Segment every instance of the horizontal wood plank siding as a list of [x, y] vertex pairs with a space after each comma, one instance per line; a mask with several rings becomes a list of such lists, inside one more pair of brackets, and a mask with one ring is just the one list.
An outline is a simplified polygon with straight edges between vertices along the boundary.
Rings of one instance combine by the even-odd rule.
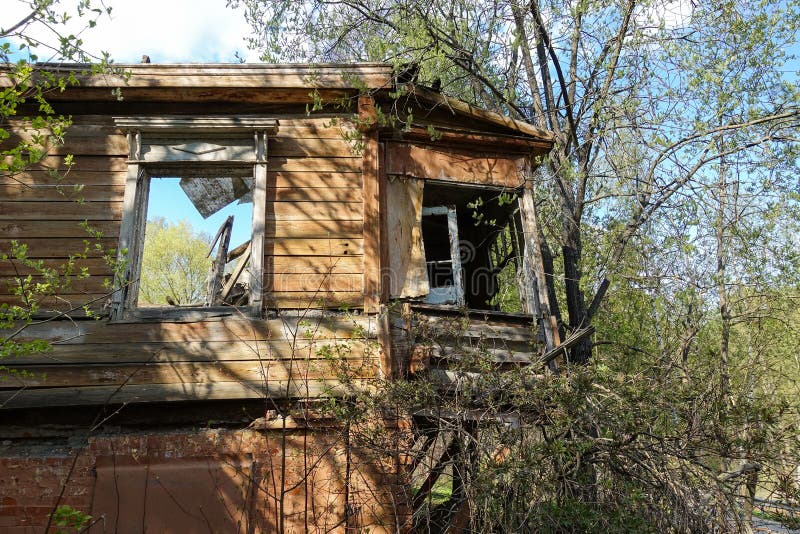
[[403, 143], [387, 143], [386, 172], [389, 175], [403, 176], [424, 179], [429, 179], [514, 188], [521, 186], [524, 182], [530, 164], [527, 155], [507, 155], [424, 145]]
[[[278, 116], [278, 133], [268, 140], [267, 199], [265, 237], [265, 290], [273, 293], [268, 300], [268, 306], [318, 307], [323, 304], [361, 306], [362, 287], [353, 281], [363, 272], [363, 198], [361, 157], [347, 139], [353, 135], [353, 125], [343, 118], [296, 115]], [[118, 246], [127, 163], [127, 137], [107, 115], [78, 115], [65, 135], [63, 144], [52, 143], [43, 132], [33, 132], [20, 120], [10, 121], [14, 136], [4, 144], [43, 138], [47, 154], [42, 161], [24, 172], [0, 177], [0, 252], [9, 252], [12, 240], [27, 243], [29, 258], [43, 259], [47, 267], [58, 267], [72, 254], [84, 253], [86, 246], [83, 240], [90, 239], [89, 257], [78, 262], [79, 266], [86, 267], [91, 277], [73, 282], [62, 301], [49, 297], [42, 300], [44, 306], [62, 310], [78, 304], [81, 299], [97, 299], [94, 309], [101, 310], [105, 303], [103, 282], [111, 273], [95, 243], [108, 250]], [[0, 302], [15, 303], [8, 283], [13, 276], [30, 274], [32, 270], [16, 262], [0, 262]], [[92, 240], [80, 224], [84, 221], [103, 235], [101, 240]], [[74, 156], [74, 165], [67, 168], [62, 157], [67, 154]]]
[[[298, 316], [281, 319], [255, 320], [233, 317], [198, 322], [122, 323], [56, 321], [29, 326], [16, 338], [20, 341], [43, 339], [51, 343], [51, 351], [19, 355], [3, 360], [11, 371], [9, 379], [0, 383], [0, 409], [39, 407], [53, 405], [71, 405], [136, 402], [194, 400], [305, 396], [306, 387], [312, 396], [322, 396], [344, 390], [335, 378], [346, 368], [358, 387], [366, 387], [377, 377], [379, 354], [375, 339], [374, 318], [338, 315], [334, 316]], [[0, 331], [0, 335], [8, 335], [9, 331]]]

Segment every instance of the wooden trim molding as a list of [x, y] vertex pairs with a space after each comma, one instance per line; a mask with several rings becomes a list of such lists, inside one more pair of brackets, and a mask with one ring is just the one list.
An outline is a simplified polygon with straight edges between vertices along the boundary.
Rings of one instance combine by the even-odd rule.
[[[260, 316], [263, 304], [264, 239], [266, 220], [267, 186], [267, 138], [277, 132], [278, 120], [263, 117], [163, 116], [158, 117], [114, 117], [115, 125], [127, 132], [129, 157], [120, 234], [119, 258], [127, 262], [124, 273], [116, 280], [112, 311], [112, 320], [134, 319], [141, 315], [137, 307], [150, 177], [178, 170], [183, 175], [208, 174], [210, 163], [219, 175], [242, 174], [253, 176], [253, 204], [250, 265], [251, 276], [248, 311], [250, 315]], [[202, 307], [192, 307], [192, 311], [204, 311]]]

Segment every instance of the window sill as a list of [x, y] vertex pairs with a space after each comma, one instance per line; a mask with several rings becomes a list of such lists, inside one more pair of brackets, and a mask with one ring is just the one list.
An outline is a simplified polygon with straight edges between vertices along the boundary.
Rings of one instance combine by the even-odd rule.
[[492, 310], [471, 309], [450, 305], [443, 305], [420, 303], [411, 303], [411, 310], [424, 313], [426, 312], [445, 315], [458, 315], [462, 316], [466, 315], [471, 318], [487, 320], [501, 320], [521, 323], [524, 324], [535, 324], [536, 318], [531, 314], [507, 312]]
[[210, 320], [217, 318], [236, 318], [249, 319], [261, 317], [260, 311], [248, 306], [235, 307], [231, 306], [193, 306], [191, 307], [141, 307], [125, 311], [120, 319], [109, 321], [113, 323], [148, 322], [192, 322]]

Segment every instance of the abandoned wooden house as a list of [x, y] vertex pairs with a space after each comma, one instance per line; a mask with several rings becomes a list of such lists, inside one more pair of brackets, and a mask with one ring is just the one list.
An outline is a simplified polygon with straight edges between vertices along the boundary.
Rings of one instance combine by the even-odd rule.
[[[403, 530], [420, 495], [405, 497], [402, 457], [389, 450], [376, 459], [348, 446], [335, 420], [320, 415], [313, 401], [344, 396], [414, 371], [412, 316], [434, 322], [451, 317], [467, 318], [461, 335], [488, 343], [498, 361], [530, 361], [558, 343], [551, 328], [540, 344], [537, 324], [549, 317], [538, 262], [535, 211], [529, 182], [534, 168], [553, 145], [550, 132], [468, 105], [417, 84], [413, 71], [397, 73], [387, 64], [311, 65], [140, 65], [120, 65], [123, 74], [85, 75], [83, 65], [41, 66], [51, 72], [77, 75], [79, 84], [47, 96], [58, 113], [72, 117], [63, 140], [36, 130], [26, 117], [39, 113], [31, 104], [1, 127], [13, 132], [5, 147], [32, 140], [44, 147], [43, 157], [26, 168], [0, 175], [0, 254], [0, 304], [36, 309], [30, 324], [16, 324], [3, 331], [4, 345], [43, 339], [51, 346], [8, 349], [0, 363], [0, 526], [4, 532], [40, 532], [58, 503], [92, 514], [91, 532], [181, 532]], [[148, 240], [156, 225], [155, 206], [179, 219], [192, 210], [218, 223], [201, 285], [190, 297], [146, 291]], [[68, 263], [74, 257], [73, 273], [37, 290], [47, 271]], [[445, 374], [450, 350], [439, 346], [424, 365]], [[25, 261], [12, 251], [12, 241], [27, 245]], [[347, 360], [352, 375], [343, 380], [338, 364]], [[156, 265], [177, 272], [179, 264]]]

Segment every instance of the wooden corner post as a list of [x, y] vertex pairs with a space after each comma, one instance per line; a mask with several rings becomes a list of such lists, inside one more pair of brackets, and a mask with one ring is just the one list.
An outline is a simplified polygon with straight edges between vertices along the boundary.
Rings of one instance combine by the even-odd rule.
[[546, 347], [546, 352], [550, 352], [561, 344], [560, 336], [556, 319], [552, 314], [547, 289], [547, 282], [542, 258], [540, 236], [536, 209], [532, 190], [529, 184], [525, 184], [520, 202], [521, 219], [523, 227], [524, 239], [524, 253], [523, 262], [527, 283], [526, 291], [529, 297], [525, 299], [528, 308], [526, 312], [536, 315], [544, 331]]
[[362, 171], [364, 206], [363, 246], [364, 258], [363, 290], [364, 294], [364, 312], [369, 313], [379, 313], [382, 293], [381, 264], [382, 247], [381, 238], [381, 215], [380, 208], [381, 202], [379, 156], [379, 133], [375, 121], [377, 116], [374, 99], [368, 95], [361, 95], [358, 102], [359, 126], [362, 133], [364, 142]]

